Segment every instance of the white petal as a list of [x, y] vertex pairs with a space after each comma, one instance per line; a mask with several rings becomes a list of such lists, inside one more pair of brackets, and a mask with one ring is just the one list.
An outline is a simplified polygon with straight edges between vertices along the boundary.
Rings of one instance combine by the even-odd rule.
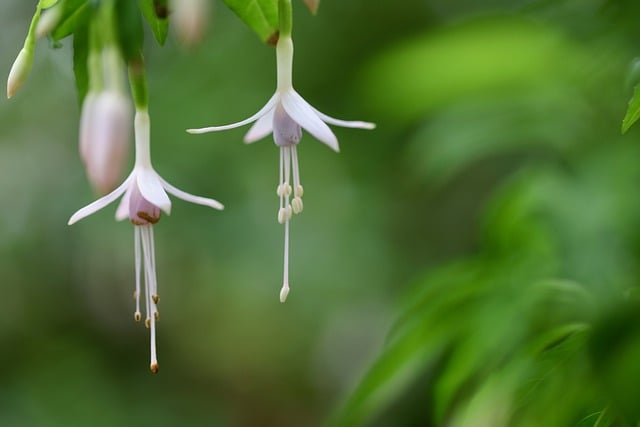
[[269, 134], [273, 132], [273, 120], [275, 108], [273, 108], [258, 119], [250, 129], [247, 133], [243, 139], [245, 143], [252, 143], [258, 140], [263, 138]]
[[67, 224], [71, 225], [80, 220], [94, 213], [110, 204], [125, 192], [130, 184], [134, 176], [133, 172], [119, 187], [107, 195], [82, 208], [72, 215]]
[[132, 186], [129, 186], [121, 200], [119, 204], [115, 214], [115, 218], [117, 221], [121, 221], [129, 217], [129, 205], [131, 190]]
[[336, 137], [331, 130], [320, 118], [313, 109], [295, 90], [291, 89], [281, 96], [283, 106], [288, 115], [301, 126], [316, 138], [327, 145], [335, 151], [339, 152], [338, 142]]
[[218, 131], [226, 130], [236, 128], [250, 123], [257, 120], [264, 115], [273, 108], [280, 94], [275, 93], [269, 100], [257, 113], [250, 117], [246, 119], [239, 122], [226, 125], [194, 129], [187, 129], [187, 132], [193, 134], [199, 134]]
[[144, 168], [137, 168], [136, 175], [136, 181], [141, 194], [146, 200], [159, 208], [169, 216], [171, 212], [171, 202], [164, 189], [159, 175], [152, 169], [142, 167]]
[[162, 184], [166, 191], [175, 196], [179, 198], [188, 202], [208, 206], [214, 208], [214, 209], [223, 210], [224, 206], [219, 202], [213, 199], [203, 197], [190, 194], [183, 191], [173, 186], [159, 176], [159, 178]]
[[318, 116], [325, 122], [329, 124], [344, 127], [352, 128], [373, 129], [376, 127], [376, 124], [374, 123], [359, 121], [346, 121], [334, 118], [322, 113], [313, 107], [312, 107]]

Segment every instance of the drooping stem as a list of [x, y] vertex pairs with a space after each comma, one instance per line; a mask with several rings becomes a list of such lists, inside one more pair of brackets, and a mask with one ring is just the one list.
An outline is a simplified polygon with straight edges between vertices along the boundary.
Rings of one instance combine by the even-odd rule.
[[40, 19], [42, 7], [39, 1], [36, 7], [36, 11], [34, 14], [29, 27], [27, 37], [25, 38], [25, 42], [23, 47], [29, 54], [33, 54], [36, 40], [36, 28], [38, 23]]

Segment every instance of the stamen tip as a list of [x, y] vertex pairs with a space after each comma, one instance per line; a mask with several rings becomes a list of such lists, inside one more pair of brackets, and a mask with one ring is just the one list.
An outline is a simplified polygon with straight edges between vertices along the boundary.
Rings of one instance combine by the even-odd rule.
[[159, 366], [157, 362], [152, 362], [150, 365], [150, 369], [152, 373], [157, 374], [159, 370]]
[[294, 214], [298, 214], [302, 212], [303, 210], [303, 203], [301, 198], [300, 197], [296, 197], [292, 200], [291, 204], [292, 208]]
[[283, 286], [280, 292], [280, 302], [283, 303], [286, 301], [289, 292], [289, 288], [287, 285], [283, 285]]
[[148, 330], [150, 327], [150, 319], [148, 316], [145, 320], [145, 326]]
[[284, 208], [280, 208], [278, 212], [278, 221], [280, 224], [284, 224], [287, 220], [287, 210]]
[[141, 320], [141, 313], [138, 311], [137, 310], [134, 314], [134, 319], [137, 323], [138, 322]]
[[159, 302], [159, 296], [155, 294], [153, 295], [152, 296], [153, 302], [156, 304], [160, 303]]

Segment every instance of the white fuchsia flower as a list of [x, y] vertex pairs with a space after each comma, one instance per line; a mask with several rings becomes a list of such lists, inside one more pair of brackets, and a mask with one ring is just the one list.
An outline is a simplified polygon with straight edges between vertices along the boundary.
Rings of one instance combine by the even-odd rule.
[[156, 352], [155, 323], [159, 316], [157, 306], [159, 299], [157, 288], [153, 225], [159, 221], [162, 211], [169, 215], [171, 210], [171, 202], [166, 192], [189, 202], [211, 207], [222, 211], [223, 205], [216, 200], [192, 195], [174, 187], [163, 179], [152, 167], [150, 155], [150, 124], [148, 112], [138, 111], [135, 117], [136, 162], [133, 170], [121, 185], [112, 192], [77, 211], [69, 220], [70, 225], [94, 213], [123, 196], [115, 215], [117, 220], [122, 220], [128, 217], [134, 225], [135, 264], [136, 282], [134, 297], [136, 301], [135, 321], [141, 320], [140, 303], [140, 287], [141, 274], [144, 278], [146, 318], [145, 323], [151, 334], [151, 355], [150, 370], [155, 373], [159, 370]]
[[[199, 134], [232, 129], [255, 122], [243, 139], [245, 143], [252, 143], [273, 133], [274, 142], [280, 149], [280, 169], [277, 193], [280, 199], [280, 207], [278, 213], [278, 221], [285, 224], [284, 264], [283, 285], [280, 294], [281, 303], [285, 301], [289, 291], [288, 274], [289, 234], [289, 221], [294, 213], [300, 213], [303, 209], [303, 188], [300, 182], [297, 148], [301, 138], [303, 129], [335, 151], [339, 151], [338, 140], [327, 124], [351, 128], [374, 129], [376, 124], [360, 121], [346, 121], [333, 118], [320, 112], [303, 99], [294, 89], [292, 84], [293, 44], [291, 36], [281, 34], [276, 47], [277, 57], [277, 90], [262, 109], [252, 116], [239, 122], [226, 125], [186, 130], [190, 133]], [[290, 183], [293, 173], [293, 189]], [[289, 199], [293, 192], [293, 200]]]

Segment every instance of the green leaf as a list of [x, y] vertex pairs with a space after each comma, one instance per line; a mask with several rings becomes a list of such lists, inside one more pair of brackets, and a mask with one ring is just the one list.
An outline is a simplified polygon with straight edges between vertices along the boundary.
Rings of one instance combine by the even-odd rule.
[[418, 323], [390, 345], [363, 379], [340, 412], [329, 424], [336, 426], [345, 426], [362, 425], [374, 418], [385, 409], [403, 393], [411, 382], [423, 372], [434, 365], [441, 356], [451, 338], [446, 329], [432, 323], [430, 319]]
[[123, 56], [126, 61], [139, 55], [144, 41], [144, 34], [142, 22], [140, 18], [139, 11], [135, 4], [129, 0], [118, 0], [116, 11], [116, 22], [118, 33], [118, 40]]
[[634, 89], [634, 94], [631, 100], [630, 100], [628, 108], [622, 123], [622, 133], [625, 133], [640, 117], [640, 85], [636, 85]]
[[52, 31], [51, 36], [55, 41], [62, 39], [75, 32], [78, 27], [86, 24], [86, 22], [91, 12], [90, 6], [88, 0], [64, 0], [61, 5], [62, 13], [59, 23], [56, 28]]
[[263, 42], [273, 43], [277, 37], [278, 27], [278, 0], [224, 0], [225, 4], [247, 25], [257, 34]]
[[149, 25], [154, 36], [158, 43], [162, 46], [165, 42], [167, 37], [169, 24], [167, 10], [166, 0], [161, 1], [159, 0], [138, 0], [139, 7], [145, 19]]
[[88, 65], [87, 63], [89, 46], [87, 26], [82, 26], [74, 33], [73, 42], [73, 67], [79, 105], [81, 105], [88, 91], [89, 85]]
[[55, 5], [58, 1], [59, 0], [40, 0], [40, 6], [42, 9], [46, 9], [51, 7]]

